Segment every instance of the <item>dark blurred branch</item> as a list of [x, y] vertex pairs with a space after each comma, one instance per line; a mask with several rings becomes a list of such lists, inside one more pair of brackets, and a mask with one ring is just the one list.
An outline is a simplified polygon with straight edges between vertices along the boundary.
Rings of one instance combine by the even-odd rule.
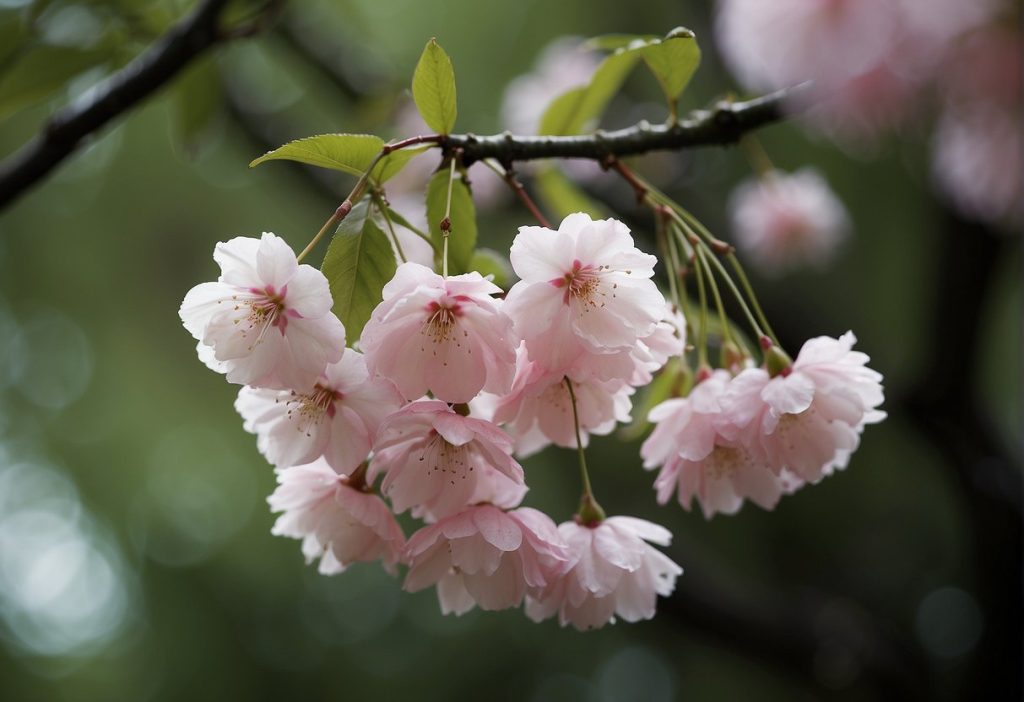
[[248, 21], [226, 28], [221, 26], [220, 20], [229, 0], [204, 0], [191, 13], [142, 54], [105, 81], [88, 100], [74, 103], [57, 112], [43, 126], [39, 134], [17, 152], [0, 163], [0, 210], [10, 204], [19, 196], [40, 181], [80, 146], [83, 140], [164, 86], [194, 60], [219, 43], [260, 32], [281, 4], [280, 0], [270, 0]]
[[507, 133], [489, 136], [478, 136], [471, 134], [453, 134], [446, 137], [445, 148], [460, 149], [463, 162], [467, 165], [484, 158], [492, 158], [504, 164], [520, 161], [554, 158], [578, 158], [603, 161], [609, 158], [636, 155], [661, 150], [677, 150], [701, 146], [734, 144], [747, 132], [783, 119], [806, 92], [808, 83], [742, 102], [720, 102], [711, 110], [696, 110], [682, 120], [668, 125], [652, 125], [645, 122], [623, 129], [576, 136], [518, 136]]

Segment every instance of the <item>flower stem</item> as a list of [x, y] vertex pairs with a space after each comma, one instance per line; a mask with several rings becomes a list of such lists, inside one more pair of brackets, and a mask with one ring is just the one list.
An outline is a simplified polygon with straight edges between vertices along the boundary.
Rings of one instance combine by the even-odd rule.
[[593, 525], [602, 521], [605, 517], [605, 513], [594, 497], [588, 473], [584, 449], [582, 444], [576, 395], [570, 379], [566, 375], [564, 379], [571, 401], [577, 450], [583, 490], [577, 516], [584, 525]]
[[321, 228], [309, 243], [297, 257], [299, 263], [312, 251], [328, 230], [337, 225], [350, 213], [354, 205], [361, 197], [369, 182], [370, 175], [377, 165], [391, 150], [386, 147], [376, 155], [367, 168], [365, 172], [361, 175], [353, 189], [343, 202]]
[[450, 169], [446, 203], [445, 214], [440, 224], [440, 228], [443, 236], [442, 272], [443, 277], [448, 278], [448, 258], [449, 238], [451, 227], [450, 213], [454, 179], [455, 175], [456, 160], [453, 157], [450, 161]]
[[404, 263], [408, 261], [395, 232], [393, 224], [387, 210], [389, 210], [378, 192], [373, 193], [373, 199], [387, 226], [390, 237], [395, 247], [400, 259]]

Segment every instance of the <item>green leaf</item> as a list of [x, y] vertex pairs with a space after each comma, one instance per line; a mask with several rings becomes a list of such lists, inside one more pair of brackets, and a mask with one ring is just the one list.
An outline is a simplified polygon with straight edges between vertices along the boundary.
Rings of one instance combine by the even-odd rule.
[[386, 235], [369, 216], [369, 199], [363, 199], [353, 209], [339, 227], [330, 244], [322, 266], [322, 271], [329, 282], [334, 302], [333, 311], [345, 325], [347, 341], [350, 346], [358, 340], [375, 307], [381, 302], [383, 287], [393, 276], [397, 267], [393, 251]]
[[[448, 244], [449, 250], [448, 268], [450, 274], [459, 274], [469, 271], [477, 237], [476, 212], [469, 188], [461, 178], [461, 174], [457, 174], [452, 184], [452, 191], [450, 215], [451, 225]], [[428, 185], [426, 200], [428, 221], [431, 237], [435, 247], [435, 255], [439, 265], [443, 249], [443, 237], [439, 223], [444, 218], [448, 191], [449, 171], [445, 169], [434, 174]]]
[[330, 169], [339, 170], [359, 177], [365, 172], [384, 145], [384, 141], [376, 136], [364, 134], [324, 134], [295, 140], [267, 153], [251, 162], [248, 166], [253, 167], [270, 160], [290, 160]]
[[621, 49], [603, 59], [587, 86], [571, 89], [554, 100], [549, 106], [541, 118], [539, 133], [543, 135], [572, 135], [581, 133], [592, 122], [600, 118], [609, 102], [613, 98], [640, 57], [638, 52], [627, 49]]
[[396, 175], [415, 157], [432, 147], [426, 146], [423, 147], [402, 149], [392, 152], [383, 158], [374, 169], [372, 177], [376, 182], [382, 184]]
[[455, 76], [451, 60], [434, 38], [427, 43], [413, 74], [412, 91], [414, 100], [420, 114], [430, 129], [442, 134], [449, 134], [455, 125], [457, 112]]
[[546, 209], [556, 215], [559, 219], [576, 212], [585, 212], [595, 219], [607, 218], [611, 214], [604, 206], [591, 198], [559, 170], [552, 166], [547, 166], [538, 171], [535, 178], [535, 182], [539, 196]]
[[47, 46], [35, 48], [25, 48], [16, 55], [9, 57], [0, 76], [0, 120], [53, 95], [73, 78], [91, 67], [103, 64], [109, 57], [109, 52], [102, 50]]
[[594, 49], [600, 49], [612, 51], [627, 47], [635, 42], [644, 43], [660, 38], [656, 35], [614, 34], [608, 34], [591, 38], [584, 42], [584, 47]]
[[478, 272], [485, 277], [489, 275], [493, 275], [493, 283], [506, 291], [513, 275], [513, 271], [507, 258], [498, 252], [490, 249], [482, 248], [475, 251], [470, 263], [470, 270]]
[[693, 33], [683, 28], [677, 28], [664, 39], [650, 41], [640, 49], [645, 62], [658, 81], [669, 102], [673, 106], [695, 72], [700, 62], [701, 53]]

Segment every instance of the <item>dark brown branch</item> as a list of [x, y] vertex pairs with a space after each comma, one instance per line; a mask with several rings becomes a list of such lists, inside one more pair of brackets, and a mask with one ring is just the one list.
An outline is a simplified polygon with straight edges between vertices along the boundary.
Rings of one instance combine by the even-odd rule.
[[602, 161], [611, 157], [621, 157], [662, 150], [675, 150], [712, 145], [726, 145], [736, 143], [745, 133], [783, 119], [795, 101], [806, 92], [805, 84], [743, 102], [721, 102], [712, 109], [695, 111], [681, 121], [667, 125], [654, 125], [644, 122], [624, 129], [577, 136], [517, 136], [507, 133], [489, 136], [478, 136], [471, 134], [455, 134], [447, 136], [446, 147], [463, 149], [463, 162], [467, 165], [484, 158], [493, 158], [502, 163], [553, 158], [578, 158]]
[[[4, 208], [43, 178], [76, 150], [85, 139], [165, 85], [194, 60], [219, 42], [231, 39], [230, 31], [222, 31], [219, 20], [229, 0], [203, 0], [196, 9], [141, 55], [107, 80], [87, 102], [72, 104], [60, 110], [45, 123], [36, 137], [17, 152], [0, 163], [0, 209]], [[263, 26], [256, 19], [245, 28]], [[276, 7], [276, 3], [268, 3], [267, 8]]]

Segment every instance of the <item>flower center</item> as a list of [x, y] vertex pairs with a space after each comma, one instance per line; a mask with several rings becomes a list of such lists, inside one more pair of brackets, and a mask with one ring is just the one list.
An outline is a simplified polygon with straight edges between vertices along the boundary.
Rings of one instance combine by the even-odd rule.
[[312, 392], [308, 394], [298, 394], [293, 392], [294, 399], [289, 403], [290, 407], [287, 412], [288, 418], [292, 418], [295, 413], [298, 418], [298, 430], [309, 436], [312, 427], [321, 423], [325, 415], [333, 418], [336, 412], [335, 402], [342, 400], [342, 393], [331, 388], [316, 384]]
[[427, 464], [427, 476], [433, 476], [438, 472], [454, 486], [456, 479], [465, 480], [474, 469], [470, 461], [469, 444], [458, 446], [450, 443], [439, 434], [436, 430], [432, 429], [428, 440], [422, 450], [419, 461]]
[[732, 447], [717, 445], [704, 463], [709, 478], [716, 480], [726, 479], [734, 477], [739, 470], [750, 461], [749, 452], [740, 447]]
[[463, 314], [460, 303], [443, 297], [441, 301], [431, 301], [426, 307], [428, 317], [423, 327], [422, 333], [426, 335], [436, 344], [444, 343], [453, 340], [456, 335], [456, 327], [458, 319]]
[[277, 327], [281, 334], [285, 334], [289, 316], [299, 316], [286, 308], [285, 299], [287, 292], [287, 284], [280, 291], [276, 291], [274, 285], [269, 285], [262, 289], [252, 287], [247, 291], [253, 296], [241, 300], [237, 294], [231, 298], [237, 302], [235, 309], [237, 310], [244, 306], [249, 308], [248, 314], [235, 320], [235, 324], [240, 324], [244, 319], [246, 326], [239, 331], [244, 338], [251, 333], [255, 333], [255, 338], [249, 348], [250, 350], [260, 343], [268, 330], [272, 327]]
[[596, 266], [589, 264], [584, 265], [580, 260], [575, 259], [571, 270], [567, 272], [560, 278], [555, 279], [549, 282], [556, 287], [565, 289], [563, 300], [564, 304], [569, 304], [570, 300], [575, 299], [589, 307], [597, 307], [605, 305], [600, 299], [605, 295], [600, 286], [602, 274], [609, 266]]

